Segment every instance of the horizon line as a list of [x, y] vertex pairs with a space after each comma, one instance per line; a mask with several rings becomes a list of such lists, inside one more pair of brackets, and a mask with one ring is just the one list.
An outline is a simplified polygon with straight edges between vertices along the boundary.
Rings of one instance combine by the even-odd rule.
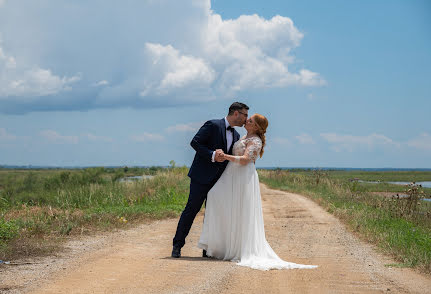
[[[0, 164], [0, 169], [12, 169], [16, 168], [29, 169], [71, 169], [94, 168], [98, 167], [111, 168], [122, 168], [126, 167], [131, 168], [147, 168], [156, 167], [163, 168], [170, 167], [170, 165], [63, 165], [65, 166], [57, 165], [20, 165]], [[336, 169], [341, 170], [345, 169], [368, 170], [431, 170], [431, 168], [419, 167], [348, 167], [326, 166], [257, 166], [256, 169]], [[184, 167], [191, 168], [185, 165], [177, 166], [178, 167]]]

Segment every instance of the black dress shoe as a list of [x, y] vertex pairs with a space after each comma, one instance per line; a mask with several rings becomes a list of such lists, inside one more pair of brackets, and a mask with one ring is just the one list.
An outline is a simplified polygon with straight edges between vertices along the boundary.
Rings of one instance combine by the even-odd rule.
[[206, 257], [207, 258], [208, 257], [206, 253], [206, 250], [203, 250], [202, 257]]
[[176, 258], [180, 258], [181, 256], [181, 248], [176, 246], [174, 246], [172, 252], [171, 257]]

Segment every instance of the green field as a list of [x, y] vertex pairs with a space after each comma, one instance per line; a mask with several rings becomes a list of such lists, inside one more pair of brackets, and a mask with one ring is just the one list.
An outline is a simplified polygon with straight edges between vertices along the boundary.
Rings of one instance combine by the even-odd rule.
[[[178, 216], [184, 207], [188, 196], [190, 180], [187, 176], [188, 169], [184, 166], [176, 169], [174, 165], [170, 168], [109, 168], [24, 170], [0, 169], [0, 259], [7, 260], [51, 253], [61, 247], [62, 242], [70, 236], [85, 234], [116, 228], [124, 228], [153, 219]], [[417, 188], [417, 193], [407, 191], [408, 187], [383, 183], [372, 184], [358, 182], [357, 179], [365, 181], [431, 181], [431, 172], [386, 172], [295, 170], [259, 170], [260, 180], [273, 188], [299, 193], [308, 196], [339, 218], [354, 232], [363, 239], [375, 244], [398, 260], [397, 266], [415, 267], [426, 272], [431, 273], [431, 203], [420, 199], [431, 196], [431, 189]], [[153, 179], [119, 183], [118, 179], [127, 176], [144, 175], [154, 175]], [[394, 196], [398, 194], [410, 196], [405, 198]]]
[[380, 181], [384, 182], [391, 181], [422, 182], [423, 181], [431, 181], [431, 171], [362, 171], [358, 170], [350, 171], [342, 171], [338, 170], [334, 171], [328, 171], [329, 176], [332, 178], [347, 180], [357, 178], [366, 181]]
[[[377, 171], [328, 171], [327, 173], [329, 178], [349, 182], [354, 179], [359, 179], [363, 181], [382, 182], [377, 184], [373, 183], [357, 183], [356, 185], [358, 190], [362, 191], [377, 192], [405, 192], [405, 187], [401, 185], [389, 184], [384, 182], [416, 182], [431, 181], [431, 172], [427, 171]], [[423, 188], [424, 192], [431, 198], [431, 188]]]
[[[346, 223], [348, 227], [362, 238], [377, 245], [384, 252], [391, 255], [399, 262], [397, 266], [415, 267], [427, 273], [431, 273], [431, 202], [421, 200], [431, 195], [430, 190], [414, 186], [407, 187], [398, 185], [389, 185], [385, 183], [371, 184], [352, 181], [352, 179], [358, 179], [366, 181], [431, 181], [431, 172], [374, 172], [352, 171], [326, 171], [316, 170], [312, 171], [296, 170], [260, 170], [259, 175], [262, 182], [273, 188], [294, 192], [308, 196]], [[395, 195], [408, 195], [408, 197], [399, 197]]]
[[[356, 189], [363, 192], [396, 192], [403, 193], [406, 188], [402, 185], [390, 184], [384, 182], [416, 182], [431, 181], [431, 171], [367, 171], [355, 170], [351, 171], [337, 170], [330, 170], [326, 171], [320, 170], [314, 170], [293, 169], [295, 170], [288, 170], [298, 175], [310, 175], [318, 171], [326, 177], [333, 180], [338, 180], [346, 184], [350, 183], [352, 189]], [[431, 188], [422, 188], [429, 198], [431, 198]], [[369, 183], [357, 182], [356, 180], [375, 182], [381, 182], [379, 183]]]
[[[4, 169], [0, 170], [0, 259], [4, 260], [35, 255], [48, 254], [57, 248], [68, 235], [87, 234], [96, 231], [117, 228], [123, 228], [145, 220], [176, 216], [182, 211], [187, 200], [189, 187], [188, 168], [179, 168], [117, 169], [95, 168], [68, 170], [12, 170]], [[153, 179], [119, 183], [118, 179], [127, 176], [144, 175], [154, 175]]]

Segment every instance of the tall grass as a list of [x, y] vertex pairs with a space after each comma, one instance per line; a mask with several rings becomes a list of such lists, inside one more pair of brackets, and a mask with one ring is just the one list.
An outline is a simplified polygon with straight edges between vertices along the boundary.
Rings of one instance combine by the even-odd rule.
[[159, 169], [148, 172], [154, 174], [153, 179], [129, 182], [121, 182], [117, 181], [119, 177], [139, 174], [139, 171], [109, 170], [102, 168], [94, 168], [82, 170], [13, 172], [0, 174], [0, 259], [14, 258], [34, 254], [41, 254], [50, 248], [42, 240], [54, 240], [70, 234], [80, 234], [91, 231], [121, 226], [126, 226], [138, 219], [160, 218], [179, 215], [187, 200], [189, 185], [186, 167], [180, 168]]
[[[270, 186], [270, 187], [303, 194], [308, 196], [345, 222], [351, 229], [367, 240], [377, 245], [384, 251], [392, 255], [399, 261], [401, 266], [416, 267], [431, 274], [431, 204], [420, 200], [419, 195], [404, 198], [398, 197], [385, 197], [371, 193], [367, 190], [363, 190], [359, 183], [349, 181], [342, 177], [338, 178], [330, 177], [327, 173], [319, 172], [294, 172], [278, 170], [273, 171], [259, 170], [260, 180]], [[402, 188], [408, 194], [411, 187]]]

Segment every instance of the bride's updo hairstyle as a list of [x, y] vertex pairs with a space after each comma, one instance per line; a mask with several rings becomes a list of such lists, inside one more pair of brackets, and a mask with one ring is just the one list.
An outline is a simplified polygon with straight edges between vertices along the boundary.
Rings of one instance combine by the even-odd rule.
[[265, 136], [266, 130], [268, 126], [268, 121], [266, 117], [260, 114], [256, 114], [258, 113], [254, 114], [254, 120], [258, 128], [258, 129], [256, 132], [256, 133], [260, 138], [262, 142], [262, 148], [260, 152], [260, 156], [261, 158], [264, 152], [264, 147], [266, 144], [266, 138]]

